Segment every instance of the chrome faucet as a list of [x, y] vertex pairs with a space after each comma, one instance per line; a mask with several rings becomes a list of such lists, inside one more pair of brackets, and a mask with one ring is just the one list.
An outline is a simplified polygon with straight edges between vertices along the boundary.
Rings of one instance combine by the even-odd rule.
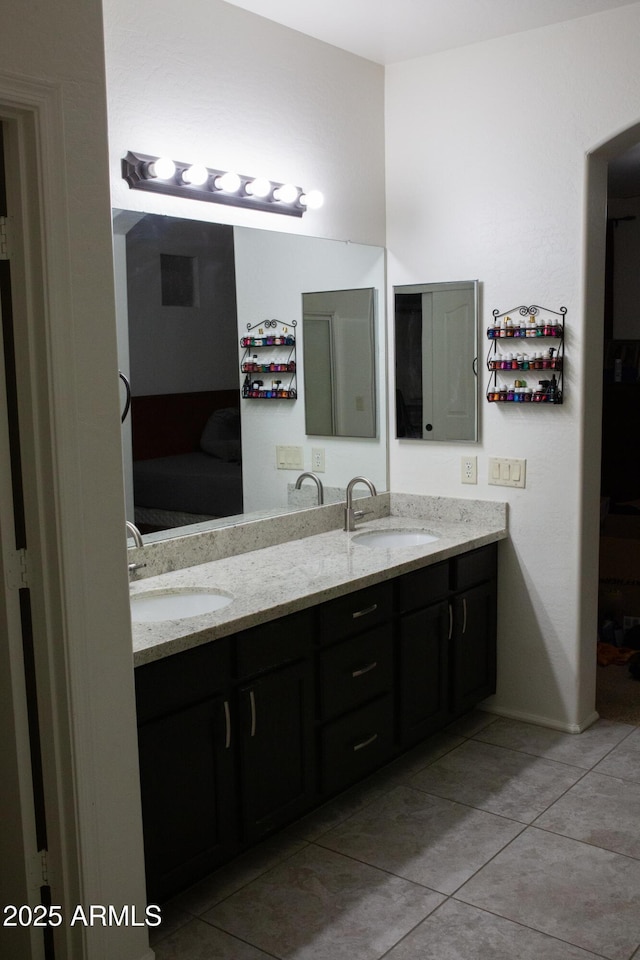
[[[136, 548], [141, 548], [144, 546], [142, 536], [135, 524], [129, 521], [125, 521], [127, 530], [127, 532], [131, 534]], [[146, 563], [142, 562], [138, 563], [132, 562], [128, 564], [128, 570], [130, 575], [139, 569], [146, 567]]]
[[303, 480], [306, 478], [312, 479], [317, 484], [318, 505], [323, 505], [324, 501], [324, 494], [322, 482], [316, 474], [312, 472], [304, 472], [297, 478], [294, 489], [298, 490], [301, 488]]
[[134, 540], [135, 546], [138, 548], [143, 547], [143, 542], [142, 537], [139, 530], [134, 523], [129, 521], [125, 521], [127, 530], [130, 533]]
[[377, 492], [373, 483], [365, 477], [357, 476], [350, 480], [347, 486], [346, 495], [346, 501], [344, 515], [344, 531], [352, 531], [356, 529], [355, 521], [362, 518], [367, 511], [353, 509], [353, 488], [358, 483], [363, 483], [368, 487], [372, 496], [376, 496]]

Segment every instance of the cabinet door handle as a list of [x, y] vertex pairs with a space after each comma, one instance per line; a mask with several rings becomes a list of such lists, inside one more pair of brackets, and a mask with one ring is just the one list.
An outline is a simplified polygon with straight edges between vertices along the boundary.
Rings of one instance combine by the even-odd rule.
[[231, 723], [229, 702], [225, 700], [224, 703], [225, 727], [225, 749], [229, 749], [231, 744]]
[[379, 734], [375, 733], [367, 739], [353, 746], [353, 751], [356, 752], [367, 747], [377, 740]]
[[256, 708], [255, 695], [253, 690], [249, 690], [249, 694], [251, 713], [251, 722], [250, 735], [252, 738], [255, 737], [256, 731]]
[[466, 596], [463, 599], [463, 621], [462, 634], [466, 633], [467, 617], [467, 607]]
[[363, 609], [352, 614], [352, 618], [355, 619], [367, 615], [376, 611], [378, 606], [376, 602], [369, 607]]
[[352, 678], [358, 678], [368, 673], [377, 668], [378, 665], [376, 661], [374, 661], [356, 670], [352, 671]]
[[449, 628], [448, 639], [451, 640], [453, 631], [453, 608], [451, 602], [448, 604], [449, 610]]

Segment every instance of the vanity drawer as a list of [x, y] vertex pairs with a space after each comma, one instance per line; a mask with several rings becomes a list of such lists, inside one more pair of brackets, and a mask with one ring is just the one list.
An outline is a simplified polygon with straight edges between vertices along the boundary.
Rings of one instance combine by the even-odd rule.
[[321, 651], [319, 658], [319, 674], [321, 719], [326, 720], [346, 712], [392, 689], [393, 681], [393, 645], [391, 625], [384, 624]]
[[493, 543], [477, 549], [456, 558], [452, 561], [453, 567], [452, 587], [457, 591], [465, 590], [472, 586], [497, 577], [497, 544]]
[[229, 686], [231, 669], [230, 647], [228, 638], [224, 638], [140, 666], [135, 669], [136, 706], [138, 724], [175, 712], [224, 691]]
[[315, 622], [312, 609], [308, 609], [257, 626], [235, 635], [236, 676], [240, 679], [247, 678], [304, 658], [310, 653]]
[[320, 608], [320, 622], [321, 626], [320, 639], [322, 643], [332, 642], [353, 635], [390, 619], [392, 612], [393, 588], [389, 581], [342, 596], [335, 600], [329, 601]]
[[324, 794], [334, 793], [365, 776], [389, 760], [393, 754], [394, 742], [393, 730], [394, 724], [393, 697], [389, 694], [325, 726], [321, 732], [321, 789]]
[[405, 612], [430, 606], [434, 603], [447, 598], [450, 592], [450, 564], [447, 560], [414, 571], [400, 577], [397, 581], [397, 603], [399, 612]]

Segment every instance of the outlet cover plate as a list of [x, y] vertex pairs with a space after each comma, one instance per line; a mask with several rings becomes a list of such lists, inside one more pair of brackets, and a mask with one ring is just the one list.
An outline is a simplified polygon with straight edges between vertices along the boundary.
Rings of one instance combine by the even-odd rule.
[[318, 448], [316, 447], [311, 449], [311, 468], [313, 472], [318, 473], [325, 472], [325, 448]]
[[477, 484], [477, 456], [463, 456], [461, 459], [461, 482], [464, 484]]

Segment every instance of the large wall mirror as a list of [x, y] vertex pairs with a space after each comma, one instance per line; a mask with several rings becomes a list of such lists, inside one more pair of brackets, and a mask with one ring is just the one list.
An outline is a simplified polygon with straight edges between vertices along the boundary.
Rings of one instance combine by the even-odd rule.
[[[316, 487], [306, 485], [292, 496], [292, 487], [299, 473], [312, 469], [311, 450], [321, 446], [326, 471], [319, 475], [327, 490], [343, 490], [352, 476], [363, 473], [381, 490], [388, 489], [384, 334], [384, 250], [377, 247], [130, 211], [114, 211], [114, 242], [120, 368], [131, 384], [131, 407], [122, 427], [128, 517], [154, 538], [184, 535], [203, 528], [237, 522], [239, 517], [272, 515], [308, 505]], [[367, 315], [367, 341], [360, 351], [368, 355], [367, 384], [350, 403], [367, 408], [364, 418], [341, 418], [343, 432], [311, 432], [305, 414], [321, 396], [316, 383], [306, 384], [307, 347], [303, 318], [306, 295], [364, 290]], [[252, 400], [240, 397], [242, 381], [240, 339], [251, 326], [273, 318], [295, 329], [297, 364], [297, 399]], [[279, 469], [277, 451], [280, 446], [293, 447], [301, 465], [293, 469]], [[342, 353], [342, 371], [357, 362], [352, 338], [347, 337]]]
[[433, 441], [478, 441], [478, 388], [477, 365], [478, 333], [478, 281], [456, 282], [394, 286], [396, 410], [396, 434], [397, 438]]

